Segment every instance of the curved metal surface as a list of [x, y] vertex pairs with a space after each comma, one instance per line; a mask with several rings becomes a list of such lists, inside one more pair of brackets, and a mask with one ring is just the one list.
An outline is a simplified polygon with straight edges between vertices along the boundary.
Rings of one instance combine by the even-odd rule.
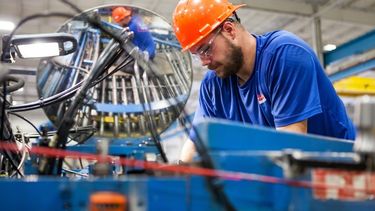
[[[91, 88], [86, 96], [84, 104], [79, 110], [78, 114], [75, 118], [75, 127], [83, 127], [92, 126], [97, 129], [96, 136], [121, 138], [145, 136], [150, 135], [148, 114], [154, 122], [159, 133], [166, 129], [178, 116], [189, 95], [192, 77], [192, 63], [190, 54], [181, 52], [173, 33], [171, 26], [160, 16], [150, 11], [140, 8], [126, 6], [132, 9], [133, 15], [139, 22], [138, 29], [143, 33], [147, 33], [152, 36], [155, 48], [155, 57], [145, 61], [149, 68], [141, 68], [145, 60], [140, 61], [139, 58], [145, 58], [143, 48], [139, 43], [139, 36], [135, 32], [133, 37], [128, 40], [134, 44], [134, 50], [140, 56], [133, 60], [134, 52], [124, 51], [111, 67], [104, 69], [101, 78], [113, 71], [119, 70]], [[94, 66], [103, 49], [108, 43], [111, 37], [90, 25], [78, 16], [63, 25], [58, 31], [73, 34], [78, 42], [78, 49], [75, 53], [65, 56], [41, 60], [37, 73], [37, 83], [39, 97], [44, 99], [70, 88], [86, 78], [87, 74]], [[84, 13], [100, 19], [101, 23], [112, 31], [119, 34], [125, 29], [112, 22], [111, 13], [116, 6], [105, 6], [89, 10]], [[44, 111], [52, 122], [58, 126], [71, 101], [70, 99], [60, 103], [44, 107]]]

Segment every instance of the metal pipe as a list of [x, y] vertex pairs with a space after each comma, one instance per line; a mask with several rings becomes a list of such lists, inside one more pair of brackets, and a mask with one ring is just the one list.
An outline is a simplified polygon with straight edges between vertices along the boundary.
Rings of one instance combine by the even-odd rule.
[[[127, 93], [125, 82], [125, 77], [122, 77], [121, 79], [122, 93], [123, 100], [122, 101], [124, 105], [128, 104]], [[123, 120], [126, 134], [130, 137], [130, 120], [129, 116], [125, 113], [123, 113]]]
[[[313, 19], [312, 30], [313, 36], [312, 34], [313, 42], [313, 46], [314, 50], [318, 57], [320, 62], [323, 66], [324, 63], [323, 58], [323, 47], [322, 40], [321, 25], [321, 21], [320, 16], [315, 16]], [[314, 11], [317, 11], [317, 9], [318, 8], [314, 7]]]
[[[133, 87], [135, 102], [137, 104], [145, 104], [145, 102], [140, 100], [141, 99], [145, 99], [141, 96], [142, 94], [140, 92], [142, 88], [140, 83], [137, 83], [137, 81], [140, 82], [140, 78], [139, 67], [136, 61], [135, 60], [134, 67], [135, 77], [132, 77]], [[139, 117], [139, 126], [141, 134], [143, 134], [144, 135], [146, 133], [145, 118], [143, 114], [140, 114]]]
[[[101, 85], [101, 103], [105, 103], [105, 99], [106, 87], [106, 80], [104, 80]], [[100, 125], [99, 134], [102, 135], [104, 134], [104, 117], [105, 113], [104, 112], [100, 112]]]
[[[117, 94], [118, 96], [117, 90], [117, 86], [116, 77], [114, 74], [112, 77], [112, 103], [113, 105], [117, 105], [118, 103]], [[117, 137], [119, 136], [119, 123], [118, 114], [113, 114], [114, 118], [114, 128], [113, 133], [114, 131], [114, 136]]]

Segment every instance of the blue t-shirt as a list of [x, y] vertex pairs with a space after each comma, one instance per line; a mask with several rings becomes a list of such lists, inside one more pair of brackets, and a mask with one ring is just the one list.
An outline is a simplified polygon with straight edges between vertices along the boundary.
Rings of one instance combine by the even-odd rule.
[[[207, 117], [221, 118], [275, 128], [285, 126], [308, 119], [308, 133], [346, 139], [355, 139], [355, 128], [346, 113], [344, 105], [337, 95], [330, 81], [326, 75], [316, 55], [306, 43], [291, 33], [284, 31], [274, 31], [261, 36], [253, 35], [256, 39], [256, 56], [253, 74], [241, 87], [237, 80], [237, 76], [233, 75], [225, 79], [219, 78], [214, 71], [208, 71], [201, 84], [199, 96], [199, 105], [195, 114], [193, 125], [201, 119]], [[193, 141], [197, 138], [192, 129], [189, 136]]]
[[134, 32], [134, 37], [132, 41], [134, 45], [138, 46], [142, 51], [147, 51], [149, 54], [150, 59], [154, 58], [155, 54], [156, 45], [152, 38], [152, 36], [147, 27], [138, 16], [134, 15], [131, 19], [128, 25], [130, 31]]

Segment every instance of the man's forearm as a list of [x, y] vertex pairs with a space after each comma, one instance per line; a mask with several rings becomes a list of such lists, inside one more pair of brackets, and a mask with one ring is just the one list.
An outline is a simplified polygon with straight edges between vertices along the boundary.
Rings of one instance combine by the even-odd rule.
[[185, 142], [180, 155], [180, 160], [185, 163], [189, 163], [192, 162], [193, 158], [196, 153], [196, 151], [194, 143], [189, 139]]
[[276, 129], [281, 131], [285, 131], [289, 132], [298, 133], [306, 134], [307, 132], [307, 120], [303, 120], [303, 121], [292, 124], [282, 127], [277, 127]]

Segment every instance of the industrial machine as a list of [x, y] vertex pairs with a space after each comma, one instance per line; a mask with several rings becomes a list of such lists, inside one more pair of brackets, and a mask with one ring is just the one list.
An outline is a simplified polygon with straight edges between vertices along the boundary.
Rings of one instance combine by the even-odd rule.
[[[47, 59], [41, 61], [37, 72], [38, 92], [41, 98], [48, 98], [78, 85], [84, 80], [88, 73], [96, 64], [100, 55], [109, 61], [105, 70], [110, 76], [98, 80], [94, 86], [87, 90], [83, 104], [77, 111], [74, 128], [91, 128], [96, 133], [81, 133], [73, 139], [78, 145], [68, 146], [68, 149], [95, 153], [97, 143], [104, 140], [109, 141], [109, 154], [114, 155], [132, 157], [135, 149], [143, 153], [136, 153], [137, 158], [145, 159], [145, 152], [153, 153], [157, 159], [160, 157], [165, 163], [166, 157], [163, 153], [157, 136], [176, 120], [188, 98], [192, 78], [191, 57], [186, 53], [181, 53], [172, 32], [170, 25], [160, 17], [149, 11], [133, 7], [128, 7], [132, 12], [132, 18], [136, 18], [142, 28], [140, 32], [129, 31], [111, 22], [112, 7], [103, 7], [88, 11], [63, 25], [58, 31], [73, 34], [78, 41], [78, 50], [73, 54], [67, 56]], [[111, 37], [89, 24], [83, 17], [85, 15], [92, 16], [104, 27], [119, 35], [124, 42], [123, 48], [117, 47], [116, 51], [124, 51], [124, 53], [118, 52], [112, 56], [104, 55], [103, 51], [111, 45]], [[69, 99], [65, 102], [44, 107], [45, 112], [54, 125], [60, 125], [61, 121], [68, 109], [70, 103]], [[133, 41], [141, 33], [151, 36], [154, 41], [145, 45], [136, 46]], [[145, 51], [142, 47], [148, 49], [149, 45], [154, 45], [155, 57], [144, 60], [143, 55]], [[129, 147], [124, 148], [124, 144]]]
[[[57, 56], [42, 59], [38, 67], [37, 78], [39, 101], [22, 105], [12, 105], [8, 97], [15, 84], [9, 84], [7, 76], [2, 77], [1, 118], [0, 168], [3, 177], [0, 181], [0, 205], [2, 210], [208, 210], [372, 210], [375, 206], [375, 161], [374, 142], [370, 139], [364, 139], [365, 143], [356, 143], [357, 148], [349, 141], [316, 136], [294, 134], [219, 120], [204, 121], [193, 127], [183, 108], [189, 94], [192, 76], [192, 60], [190, 54], [181, 52], [169, 24], [161, 17], [150, 11], [126, 5], [112, 5], [92, 9], [79, 14], [65, 23], [58, 31], [70, 40], [69, 34], [76, 42], [60, 41], [64, 49], [78, 48], [73, 52], [65, 51]], [[187, 132], [189, 127], [198, 133], [197, 150], [199, 155], [195, 165], [174, 165], [169, 162], [161, 145], [160, 135], [179, 120], [180, 130]], [[142, 48], [134, 43], [136, 33], [116, 25], [111, 20], [111, 12], [119, 6], [126, 7], [142, 20], [155, 45], [155, 57], [149, 58]], [[15, 112], [42, 108], [52, 123], [42, 126], [39, 134], [26, 134], [21, 131], [13, 132], [7, 115], [19, 115]], [[6, 51], [5, 57], [12, 57], [13, 52]], [[10, 36], [8, 41], [16, 45]]]

